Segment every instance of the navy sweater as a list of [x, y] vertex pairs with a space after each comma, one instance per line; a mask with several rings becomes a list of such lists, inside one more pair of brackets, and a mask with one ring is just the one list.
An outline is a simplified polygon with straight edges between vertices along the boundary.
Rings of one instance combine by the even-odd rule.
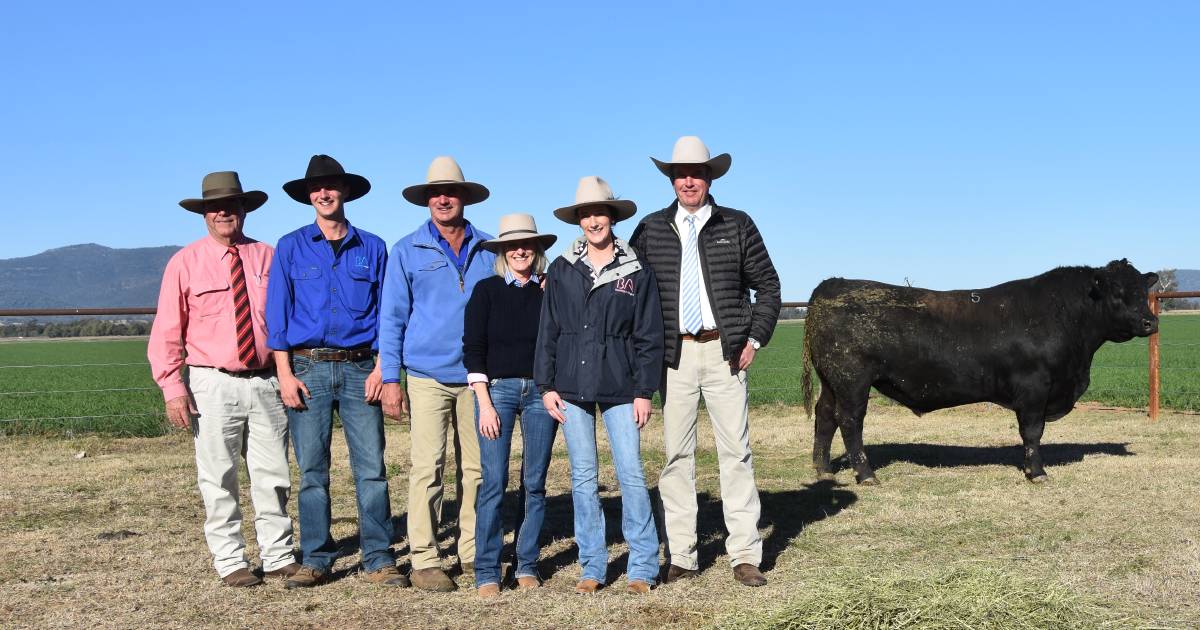
[[468, 373], [485, 373], [489, 379], [523, 377], [532, 379], [534, 357], [543, 292], [539, 284], [531, 282], [520, 288], [506, 283], [503, 277], [493, 276], [476, 283], [465, 310], [463, 345], [464, 363]]

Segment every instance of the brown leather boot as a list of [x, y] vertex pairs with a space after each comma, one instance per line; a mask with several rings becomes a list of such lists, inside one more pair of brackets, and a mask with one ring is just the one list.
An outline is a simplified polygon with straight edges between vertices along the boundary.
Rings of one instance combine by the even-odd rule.
[[664, 582], [665, 583], [671, 583], [681, 579], [689, 579], [697, 577], [700, 571], [693, 569], [685, 569], [676, 565], [670, 564]]
[[414, 587], [423, 590], [437, 592], [451, 592], [457, 589], [457, 586], [441, 568], [435, 567], [413, 570], [411, 574], [411, 582]]
[[541, 585], [539, 579], [533, 576], [522, 576], [517, 578], [517, 586], [518, 590], [530, 590], [540, 588]]
[[603, 586], [598, 581], [590, 579], [583, 579], [576, 584], [575, 591], [578, 594], [594, 594]]
[[498, 584], [491, 583], [480, 586], [477, 591], [480, 598], [487, 599], [494, 599], [500, 597], [500, 589]]
[[380, 569], [362, 574], [363, 579], [373, 584], [406, 588], [410, 586], [410, 582], [409, 578], [401, 573], [395, 565], [386, 565]]
[[767, 581], [765, 577], [756, 566], [748, 563], [742, 563], [733, 567], [733, 572], [735, 580], [744, 585], [754, 587], [765, 585]]
[[630, 581], [627, 586], [627, 593], [639, 595], [649, 594], [651, 590], [651, 586], [647, 583], [642, 581]]
[[289, 589], [313, 587], [322, 583], [326, 580], [328, 574], [306, 565], [302, 565], [298, 571], [285, 580], [285, 588]]
[[252, 587], [263, 583], [261, 579], [247, 568], [241, 568], [221, 578], [224, 584], [231, 587]]
[[264, 575], [271, 577], [281, 577], [286, 578], [290, 577], [300, 570], [300, 563], [293, 562], [276, 569], [264, 572]]

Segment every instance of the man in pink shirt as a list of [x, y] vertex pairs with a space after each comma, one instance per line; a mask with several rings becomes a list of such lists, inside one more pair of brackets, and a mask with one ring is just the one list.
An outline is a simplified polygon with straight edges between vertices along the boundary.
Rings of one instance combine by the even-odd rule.
[[244, 551], [238, 481], [239, 462], [244, 453], [255, 511], [255, 525], [264, 574], [271, 576], [290, 577], [300, 568], [293, 556], [292, 523], [286, 509], [291, 486], [287, 456], [288, 425], [269, 349], [264, 316], [267, 282], [274, 251], [269, 245], [247, 238], [242, 230], [246, 214], [263, 205], [268, 197], [263, 191], [243, 192], [237, 172], [227, 171], [208, 174], [202, 182], [202, 198], [181, 200], [181, 207], [204, 216], [208, 235], [178, 251], [166, 265], [147, 352], [154, 378], [164, 393], [167, 420], [180, 429], [191, 427], [195, 446], [198, 486], [206, 509], [205, 534], [217, 573], [227, 586], [246, 587], [263, 583], [260, 577], [250, 570]]

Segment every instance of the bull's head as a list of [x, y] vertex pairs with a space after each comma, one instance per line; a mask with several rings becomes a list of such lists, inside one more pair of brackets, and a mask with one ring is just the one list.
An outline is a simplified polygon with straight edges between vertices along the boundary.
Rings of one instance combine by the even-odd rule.
[[1095, 271], [1089, 295], [1105, 313], [1105, 320], [1108, 324], [1106, 339], [1116, 342], [1123, 342], [1136, 337], [1145, 337], [1158, 331], [1158, 318], [1149, 310], [1149, 288], [1157, 282], [1158, 276], [1153, 273], [1142, 274], [1123, 258]]

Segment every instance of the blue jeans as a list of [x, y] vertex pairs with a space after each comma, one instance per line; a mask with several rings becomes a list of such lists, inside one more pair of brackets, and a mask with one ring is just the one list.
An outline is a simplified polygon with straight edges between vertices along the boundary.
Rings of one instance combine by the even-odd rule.
[[329, 572], [338, 554], [338, 548], [330, 533], [331, 509], [329, 494], [329, 473], [333, 407], [337, 406], [345, 434], [356, 491], [362, 564], [365, 570], [374, 571], [395, 563], [391, 545], [393, 534], [387, 477], [383, 459], [385, 441], [381, 408], [365, 403], [365, 380], [374, 367], [374, 358], [355, 362], [316, 362], [306, 357], [294, 356], [293, 372], [309, 391], [305, 410], [288, 409], [289, 428], [301, 477], [298, 505], [303, 565], [325, 572]]
[[[632, 403], [620, 404], [600, 404], [620, 488], [622, 507], [622, 531], [629, 548], [627, 580], [654, 584], [658, 573], [658, 537], [640, 458], [640, 432], [634, 419]], [[607, 564], [606, 527], [597, 487], [598, 466], [594, 404], [588, 404], [586, 409], [568, 401], [565, 412], [566, 421], [563, 427], [571, 468], [574, 529], [582, 570], [581, 579], [590, 579], [605, 583]]]
[[[521, 508], [515, 544], [517, 560], [516, 577], [538, 577], [537, 564], [540, 550], [538, 543], [545, 512], [545, 482], [558, 424], [546, 411], [533, 379], [527, 378], [504, 378], [491, 381], [489, 393], [500, 420], [500, 436], [494, 440], [479, 434], [482, 471], [482, 481], [476, 504], [476, 541], [475, 572], [476, 586], [500, 583], [500, 565], [503, 537], [501, 518], [502, 499], [507, 486], [512, 435], [519, 412], [523, 446], [521, 473]], [[478, 400], [476, 404], [476, 430], [479, 426]]]

